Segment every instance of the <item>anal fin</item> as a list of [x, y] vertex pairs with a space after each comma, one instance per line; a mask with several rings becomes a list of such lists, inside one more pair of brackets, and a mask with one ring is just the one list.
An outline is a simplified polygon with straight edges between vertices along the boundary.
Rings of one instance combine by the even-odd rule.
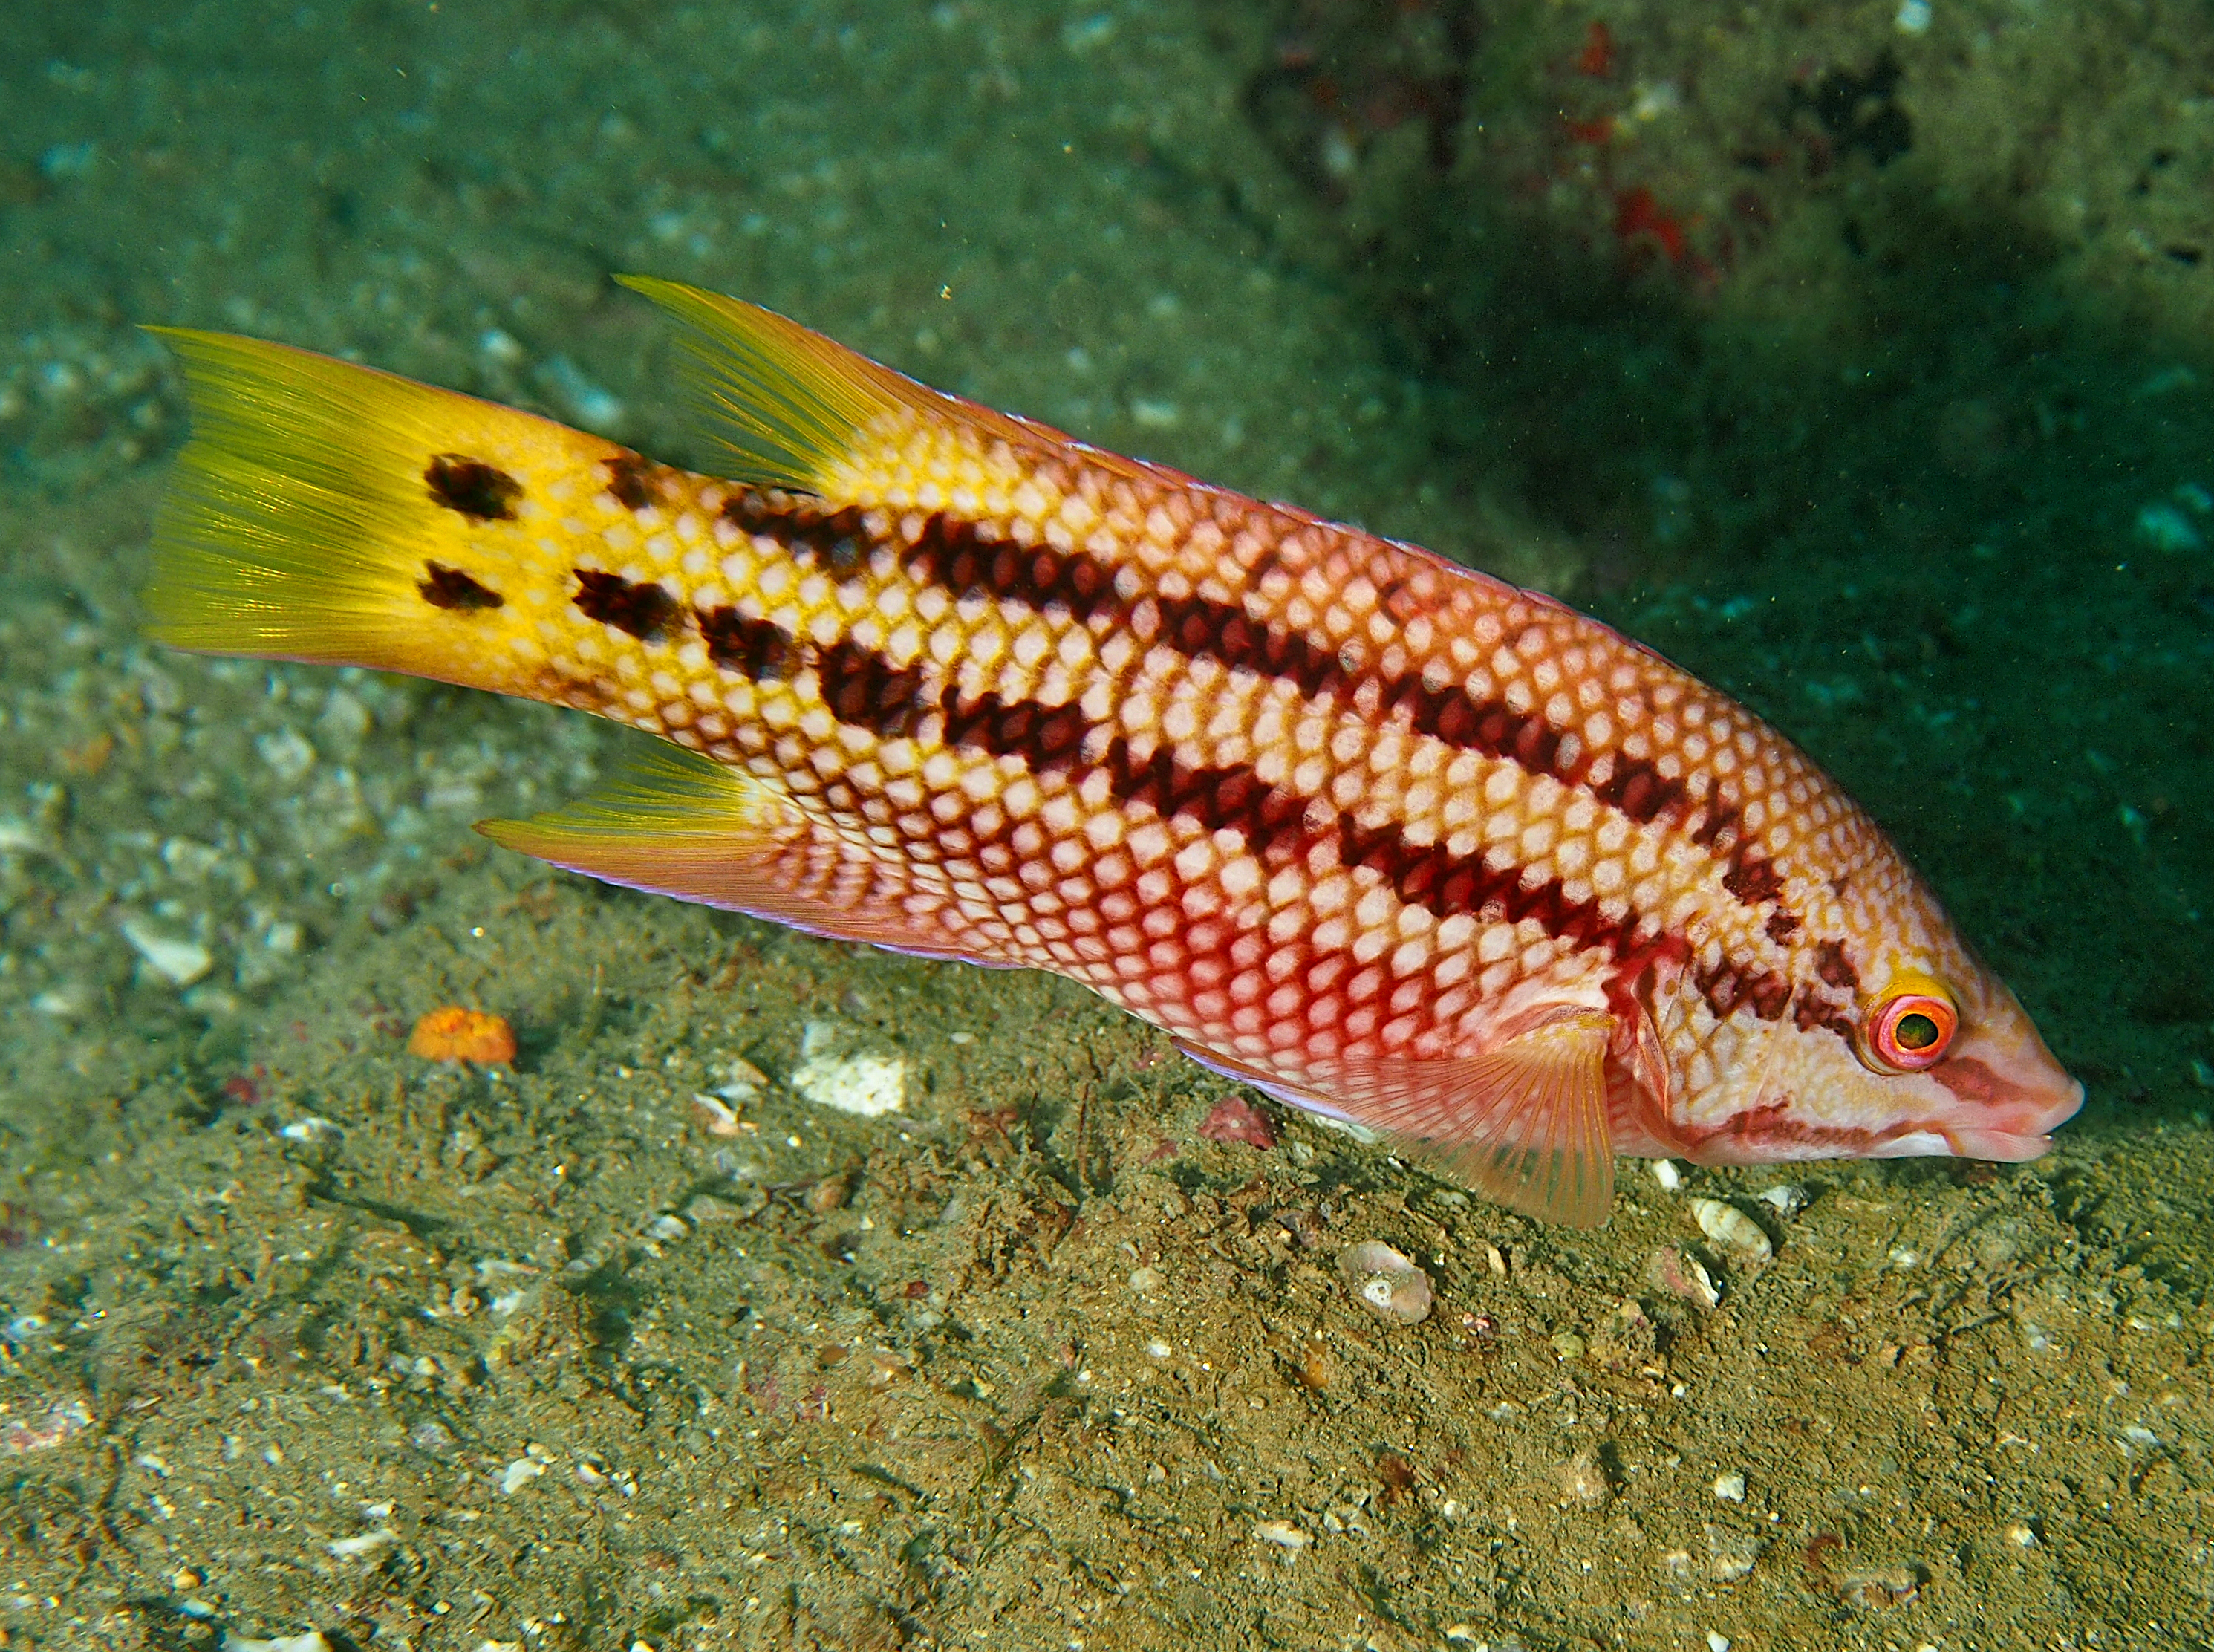
[[480, 821], [475, 829], [498, 844], [602, 881], [762, 918], [810, 933], [916, 955], [989, 964], [929, 916], [914, 914], [905, 874], [815, 821], [781, 791], [740, 771], [671, 746], [607, 786], [557, 810], [525, 819]]

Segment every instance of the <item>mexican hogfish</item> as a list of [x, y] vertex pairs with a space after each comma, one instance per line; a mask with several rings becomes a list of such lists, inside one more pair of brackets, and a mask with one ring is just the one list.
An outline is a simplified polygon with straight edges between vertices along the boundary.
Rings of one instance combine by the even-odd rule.
[[538, 417], [265, 341], [166, 330], [186, 370], [195, 425], [159, 523], [150, 607], [159, 638], [189, 649], [391, 670], [583, 709], [652, 731], [670, 743], [664, 765], [549, 815], [480, 826], [494, 841], [595, 877], [908, 953], [1064, 974], [1169, 1032], [1191, 1057], [1293, 1104], [1377, 1129], [1497, 1202], [1568, 1223], [1605, 1220], [1617, 1153], [1717, 1163], [1948, 1153], [2014, 1161], [2038, 1156], [2083, 1095], [1875, 824], [1777, 732], [1651, 652], [1559, 603], [1404, 545], [1220, 489], [924, 387], [757, 307], [659, 280], [633, 281], [686, 322], [725, 475], [693, 474]]

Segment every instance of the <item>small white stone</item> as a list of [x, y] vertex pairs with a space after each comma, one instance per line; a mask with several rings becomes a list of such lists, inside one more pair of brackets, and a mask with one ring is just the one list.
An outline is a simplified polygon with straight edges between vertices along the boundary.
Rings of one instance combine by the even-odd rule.
[[672, 1215], [664, 1214], [657, 1217], [648, 1227], [647, 1233], [650, 1237], [659, 1240], [672, 1241], [683, 1239], [688, 1236], [690, 1229], [682, 1220]]
[[[769, 1088], [770, 1080], [759, 1068], [740, 1056], [730, 1055], [724, 1058], [721, 1065], [726, 1081], [717, 1089], [716, 1094], [726, 1101], [741, 1104], [752, 1100]], [[806, 1054], [816, 1053], [809, 1049]]]
[[1728, 1652], [1732, 1643], [1728, 1638], [1718, 1631], [1709, 1629], [1705, 1633], [1705, 1639], [1710, 1652]]
[[1746, 1487], [1746, 1477], [1740, 1472], [1730, 1472], [1717, 1477], [1713, 1484], [1713, 1493], [1718, 1500], [1741, 1504], [1745, 1500]]
[[373, 714], [362, 701], [342, 688], [334, 688], [327, 694], [315, 723], [316, 731], [336, 746], [349, 750], [358, 746], [373, 725]]
[[1307, 1547], [1312, 1540], [1309, 1535], [1292, 1522], [1279, 1520], [1262, 1521], [1256, 1525], [1255, 1533], [1261, 1540], [1295, 1554]]
[[503, 1495], [512, 1495], [545, 1472], [545, 1465], [526, 1456], [511, 1461], [503, 1471], [498, 1484]]
[[343, 1134], [342, 1129], [330, 1120], [316, 1116], [308, 1116], [281, 1127], [280, 1135], [286, 1139], [303, 1141], [315, 1141]]
[[1899, 33], [1911, 36], [1918, 36], [1927, 32], [1932, 21], [1932, 7], [1929, 0], [1900, 0], [1894, 15], [1894, 27]]
[[900, 1111], [903, 1105], [905, 1064], [902, 1056], [858, 1053], [838, 1057], [810, 1059], [792, 1074], [792, 1089], [814, 1104], [857, 1116], [875, 1117]]
[[735, 1112], [726, 1102], [717, 1096], [701, 1092], [694, 1092], [692, 1098], [699, 1120], [709, 1135], [722, 1137], [734, 1137], [743, 1133], [741, 1123]]
[[119, 928], [151, 970], [181, 988], [199, 980], [211, 970], [214, 959], [209, 949], [195, 942], [169, 935], [141, 918], [131, 917], [121, 920]]
[[1680, 1172], [1671, 1159], [1663, 1159], [1651, 1161], [1649, 1168], [1654, 1179], [1666, 1190], [1673, 1191], [1679, 1190], [1683, 1184], [1683, 1179]]
[[621, 424], [626, 413], [623, 402], [611, 392], [594, 382], [566, 356], [557, 355], [544, 361], [535, 376], [541, 389], [550, 393], [577, 423], [598, 433], [606, 434]]
[[263, 1638], [242, 1637], [226, 1631], [221, 1642], [222, 1652], [332, 1652], [331, 1644], [320, 1631], [310, 1631], [297, 1636], [282, 1636]]
[[383, 1527], [350, 1538], [334, 1540], [325, 1545], [327, 1551], [335, 1557], [344, 1558], [372, 1553], [396, 1540], [397, 1533], [388, 1527]]
[[161, 856], [164, 865], [173, 875], [184, 881], [195, 882], [203, 880], [222, 860], [222, 852], [210, 845], [180, 836], [172, 836], [162, 845]]
[[318, 755], [311, 743], [297, 731], [288, 727], [257, 737], [254, 744], [263, 762], [281, 781], [297, 781], [315, 766]]

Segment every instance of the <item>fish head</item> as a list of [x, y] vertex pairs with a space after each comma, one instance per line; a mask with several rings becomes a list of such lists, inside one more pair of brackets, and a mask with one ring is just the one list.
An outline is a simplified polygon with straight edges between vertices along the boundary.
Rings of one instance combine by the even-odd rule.
[[1718, 994], [1713, 975], [1687, 963], [1665, 1005], [1661, 1038], [1671, 1073], [1668, 1119], [1686, 1157], [1709, 1163], [1760, 1163], [1795, 1159], [1948, 1155], [2010, 1162], [2037, 1159], [2051, 1147], [2050, 1133], [2079, 1111], [2084, 1088], [2058, 1063], [2013, 993], [1968, 947], [1924, 884], [1886, 842], [1855, 877], [1829, 884], [1833, 899], [1807, 903], [1818, 911], [1755, 984], [1739, 980]]

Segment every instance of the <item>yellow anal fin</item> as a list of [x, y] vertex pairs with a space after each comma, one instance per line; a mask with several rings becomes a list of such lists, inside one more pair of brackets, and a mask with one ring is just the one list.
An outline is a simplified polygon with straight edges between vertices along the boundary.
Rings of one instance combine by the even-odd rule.
[[1385, 1134], [1396, 1148], [1503, 1205], [1533, 1216], [1580, 1227], [1603, 1225], [1612, 1204], [1614, 1172], [1605, 1069], [1612, 1023], [1603, 1012], [1575, 1012], [1524, 1032], [1483, 1055], [1462, 1059], [1398, 1060], [1360, 1057], [1345, 1062], [1327, 1084], [1289, 1085], [1233, 1058], [1187, 1046], [1188, 1052], [1219, 1072], [1242, 1078], [1294, 1104], [1316, 1108]]
[[901, 872], [810, 819], [788, 797], [758, 779], [671, 746], [600, 789], [562, 808], [526, 819], [480, 821], [475, 829], [500, 845], [602, 881], [761, 917], [810, 933], [919, 955], [988, 964], [927, 916], [909, 912]]
[[[865, 474], [922, 431], [944, 435], [972, 460], [1002, 443], [1018, 453], [1035, 453], [1070, 443], [1063, 432], [923, 385], [791, 320], [743, 301], [652, 277], [623, 276], [618, 278], [688, 325], [689, 384], [709, 437], [724, 450], [717, 469], [743, 482], [792, 488], [845, 500], [856, 468]], [[1135, 474], [1151, 467], [1087, 447], [1084, 457], [1095, 467]]]
[[550, 488], [626, 450], [541, 418], [289, 346], [226, 334], [156, 328], [179, 355], [191, 404], [193, 437], [180, 456], [156, 528], [153, 579], [145, 595], [156, 638], [186, 649], [385, 668], [473, 686], [512, 690], [503, 638], [524, 621], [518, 586], [547, 575], [536, 563], [531, 520], [543, 520]]

